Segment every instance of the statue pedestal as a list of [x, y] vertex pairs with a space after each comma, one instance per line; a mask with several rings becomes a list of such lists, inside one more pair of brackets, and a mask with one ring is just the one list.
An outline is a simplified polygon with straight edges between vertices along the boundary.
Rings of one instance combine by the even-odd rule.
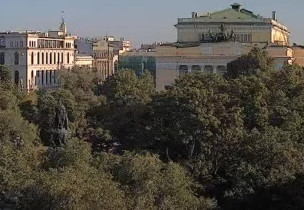
[[53, 129], [50, 133], [51, 138], [50, 141], [51, 139], [50, 143], [51, 141], [52, 146], [56, 147], [60, 147], [64, 145], [65, 145], [66, 141], [71, 137], [71, 132], [69, 130], [65, 129]]

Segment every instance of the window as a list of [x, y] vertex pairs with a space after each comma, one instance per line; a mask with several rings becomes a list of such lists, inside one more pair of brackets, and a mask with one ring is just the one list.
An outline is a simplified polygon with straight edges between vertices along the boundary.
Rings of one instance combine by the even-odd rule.
[[37, 55], [37, 64], [40, 64], [40, 52], [38, 52]]
[[206, 65], [204, 69], [204, 72], [207, 73], [213, 73], [213, 66], [209, 65]]
[[14, 63], [15, 65], [19, 65], [19, 53], [16, 51], [14, 55]]
[[188, 66], [186, 65], [180, 65], [179, 68], [179, 72], [180, 76], [181, 76], [188, 73]]
[[43, 71], [41, 71], [41, 83], [43, 86], [44, 82], [44, 76], [45, 72]]
[[15, 71], [15, 80], [14, 78], [15, 85], [19, 85], [19, 71]]
[[223, 65], [219, 65], [221, 66], [217, 66], [217, 73], [222, 75], [226, 73], [226, 67]]
[[0, 38], [0, 48], [5, 48], [6, 46], [6, 40], [4, 36], [3, 36], [1, 37]]
[[58, 53], [58, 61], [56, 62], [60, 63], [60, 53]]
[[31, 65], [34, 65], [34, 53], [32, 51], [31, 56]]
[[71, 63], [70, 62], [70, 55], [71, 54], [67, 53], [67, 64]]
[[20, 41], [20, 47], [23, 47], [23, 41]]
[[56, 64], [56, 53], [54, 53], [54, 64]]
[[40, 84], [40, 71], [37, 71], [36, 74], [36, 83], [35, 81], [36, 85]]
[[42, 55], [42, 64], [44, 64], [45, 60], [43, 59], [45, 59], [44, 55], [45, 56], [43, 52]]
[[198, 65], [193, 65], [191, 69], [191, 72], [195, 72], [193, 73], [197, 72], [201, 72], [201, 67]]
[[53, 71], [51, 69], [49, 72], [49, 84], [52, 84], [52, 78], [53, 76], [52, 75]]
[[0, 65], [4, 65], [5, 63], [5, 56], [4, 52], [1, 52], [0, 55]]
[[248, 42], [248, 38], [247, 34], [244, 34], [244, 42]]
[[61, 55], [61, 63], [64, 63], [64, 56], [62, 52]]
[[48, 53], [46, 53], [46, 64], [48, 64], [49, 60]]
[[34, 83], [34, 71], [32, 69], [31, 74], [31, 85], [35, 84]]
[[45, 72], [46, 77], [45, 84], [48, 84], [49, 77], [48, 79], [49, 73], [48, 75], [49, 71], [47, 69]]
[[13, 42], [11, 40], [10, 45], [10, 47], [13, 47]]
[[52, 55], [52, 53], [49, 54], [50, 60], [50, 64], [54, 64], [51, 62], [53, 62]]

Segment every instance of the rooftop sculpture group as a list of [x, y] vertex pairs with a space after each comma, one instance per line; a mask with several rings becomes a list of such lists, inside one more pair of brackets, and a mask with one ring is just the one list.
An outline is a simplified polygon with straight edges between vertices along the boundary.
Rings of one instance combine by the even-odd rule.
[[236, 40], [236, 36], [233, 30], [231, 30], [230, 34], [228, 34], [225, 26], [222, 22], [220, 26], [220, 31], [216, 33], [213, 33], [211, 30], [209, 31], [207, 37], [204, 33], [203, 35], [202, 33], [201, 42], [219, 42], [230, 41], [234, 41]]

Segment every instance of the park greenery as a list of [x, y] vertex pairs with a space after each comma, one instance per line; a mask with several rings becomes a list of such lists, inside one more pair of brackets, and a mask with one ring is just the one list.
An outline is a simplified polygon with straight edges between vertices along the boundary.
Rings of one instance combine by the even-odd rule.
[[[228, 64], [228, 70], [225, 75], [201, 74], [186, 74], [165, 90], [159, 92], [155, 90], [153, 77], [147, 72], [139, 76], [131, 70], [121, 70], [101, 84], [94, 69], [75, 68], [71, 70], [63, 70], [60, 74], [60, 88], [51, 90], [39, 90], [28, 93], [24, 92], [13, 85], [9, 69], [3, 66], [0, 69], [0, 208], [17, 209], [179, 209], [304, 209], [304, 69], [296, 65], [284, 65], [280, 71], [274, 70], [273, 60], [262, 50], [254, 49], [249, 53]], [[48, 133], [54, 123], [56, 105], [63, 104], [67, 111], [71, 136], [62, 147], [52, 146]]]

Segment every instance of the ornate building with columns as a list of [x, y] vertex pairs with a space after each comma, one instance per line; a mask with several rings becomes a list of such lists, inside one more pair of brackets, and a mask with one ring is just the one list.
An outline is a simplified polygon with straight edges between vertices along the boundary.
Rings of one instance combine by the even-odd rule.
[[63, 17], [59, 30], [55, 31], [50, 31], [46, 33], [35, 31], [12, 32], [12, 31], [0, 33], [0, 65], [8, 66], [12, 73], [16, 85], [20, 85], [26, 89], [31, 90], [39, 88], [51, 88], [58, 85], [57, 75], [59, 70], [65, 68], [69, 69], [74, 66], [74, 43], [75, 37], [68, 34], [65, 22]]
[[240, 4], [235, 3], [231, 5], [231, 7], [226, 9], [214, 12], [208, 12], [201, 14], [192, 11], [191, 17], [187, 18], [179, 18], [178, 22], [175, 26], [177, 30], [177, 41], [181, 43], [198, 42], [208, 42], [213, 39], [217, 39], [216, 34], [220, 30], [221, 24], [225, 25], [227, 36], [232, 38], [237, 41], [244, 43], [270, 43], [280, 45], [289, 45], [289, 32], [286, 26], [278, 22], [275, 10], [272, 13], [272, 18], [265, 18], [246, 9], [242, 8]]

